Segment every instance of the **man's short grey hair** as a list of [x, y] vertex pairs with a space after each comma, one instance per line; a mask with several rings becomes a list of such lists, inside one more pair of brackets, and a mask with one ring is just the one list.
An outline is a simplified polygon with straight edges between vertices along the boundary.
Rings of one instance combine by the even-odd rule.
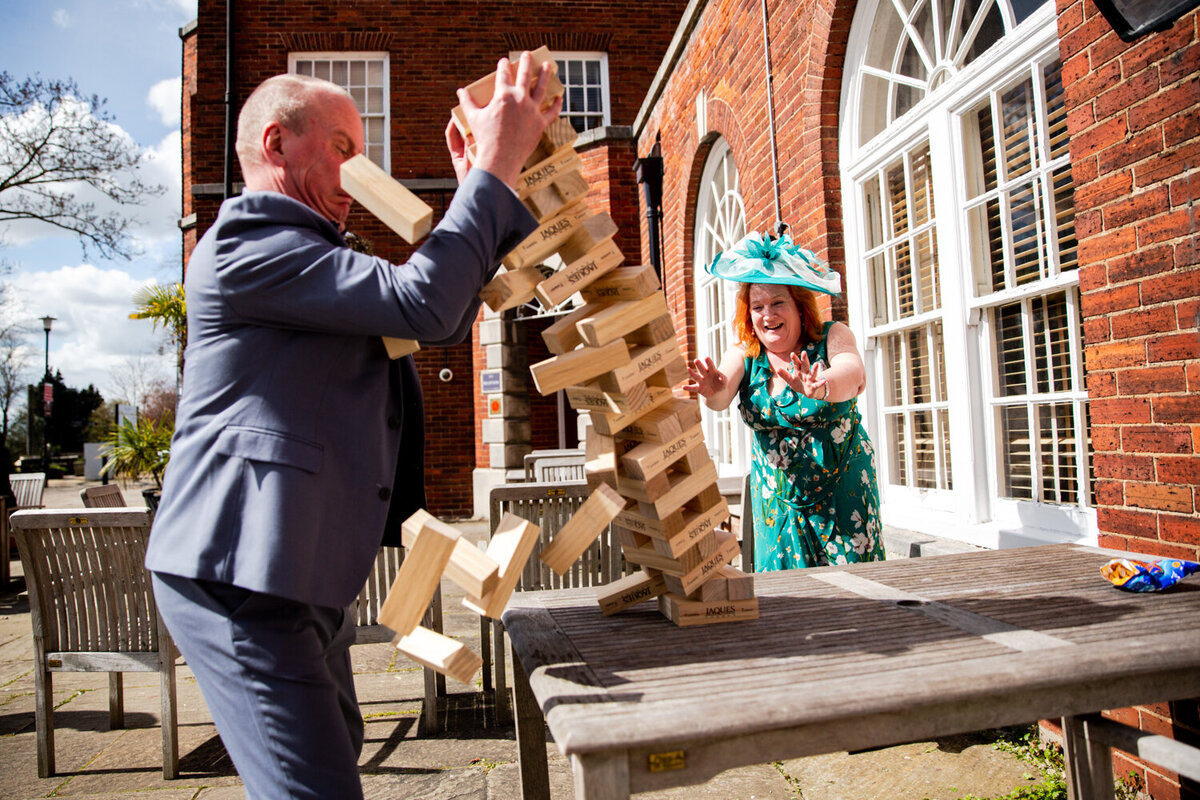
[[348, 92], [342, 87], [327, 80], [299, 74], [281, 74], [267, 79], [256, 88], [247, 99], [239, 115], [235, 148], [244, 171], [247, 165], [260, 163], [261, 133], [269, 122], [276, 122], [294, 133], [304, 134], [317, 98], [330, 95], [340, 95], [352, 100]]

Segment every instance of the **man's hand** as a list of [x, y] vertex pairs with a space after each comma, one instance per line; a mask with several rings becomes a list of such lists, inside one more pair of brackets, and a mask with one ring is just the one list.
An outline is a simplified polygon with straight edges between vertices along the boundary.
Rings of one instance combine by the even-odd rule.
[[[555, 68], [553, 61], [544, 63], [536, 84], [530, 88], [533, 77], [532, 56], [525, 51], [520, 58], [514, 80], [508, 58], [501, 58], [497, 65], [494, 95], [486, 106], [477, 105], [465, 89], [458, 89], [458, 98], [475, 140], [476, 155], [474, 165], [486, 170], [510, 186], [515, 187], [524, 163], [537, 144], [545, 127], [559, 115], [562, 100], [558, 97], [545, 111], [541, 110], [550, 76]], [[447, 142], [460, 183], [466, 175], [465, 144], [456, 130], [453, 135], [447, 128]]]

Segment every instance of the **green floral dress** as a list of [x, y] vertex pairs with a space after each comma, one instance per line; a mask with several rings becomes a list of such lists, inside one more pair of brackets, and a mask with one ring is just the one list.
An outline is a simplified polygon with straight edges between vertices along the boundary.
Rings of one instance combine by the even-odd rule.
[[[838, 404], [808, 398], [786, 386], [778, 395], [770, 396], [768, 383], [773, 373], [764, 351], [756, 359], [747, 358], [739, 395], [742, 419], [751, 427], [754, 440], [750, 485], [754, 524], [754, 559], [757, 572], [884, 559], [873, 447], [861, 423], [856, 397]], [[832, 323], [825, 324], [820, 340], [805, 347], [810, 361], [826, 360], [826, 339]]]

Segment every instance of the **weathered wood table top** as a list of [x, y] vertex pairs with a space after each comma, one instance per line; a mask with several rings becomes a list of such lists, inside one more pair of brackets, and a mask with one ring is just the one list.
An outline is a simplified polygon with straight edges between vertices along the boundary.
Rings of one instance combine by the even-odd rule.
[[729, 767], [842, 750], [853, 750], [1137, 704], [1200, 696], [1200, 583], [1187, 580], [1163, 593], [1135, 594], [1116, 590], [1098, 571], [1113, 553], [1070, 544], [755, 575], [761, 619], [684, 628], [670, 624], [650, 601], [614, 617], [601, 616], [592, 589], [516, 593], [503, 617], [515, 655], [519, 737], [526, 797], [540, 796], [544, 762], [536, 764], [542, 714], [560, 750], [572, 759], [577, 798], [627, 797], [629, 793], [700, 782]]

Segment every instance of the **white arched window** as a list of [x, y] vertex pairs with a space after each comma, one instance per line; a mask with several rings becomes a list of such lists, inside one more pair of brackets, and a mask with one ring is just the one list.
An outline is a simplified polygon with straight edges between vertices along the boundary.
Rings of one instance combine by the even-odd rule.
[[845, 213], [850, 321], [867, 357], [869, 380], [863, 411], [877, 450], [885, 523], [995, 546], [1046, 540], [1096, 541], [1091, 489], [1071, 176], [1054, 4], [1015, 0], [861, 0], [852, 25], [842, 95], [841, 160]]
[[[694, 237], [694, 271], [698, 349], [699, 358], [710, 357], [717, 363], [732, 341], [731, 323], [737, 284], [710, 276], [705, 268], [720, 252], [737, 243], [746, 233], [745, 210], [739, 184], [737, 168], [727, 142], [720, 138], [710, 150], [700, 181]], [[749, 466], [748, 434], [740, 419], [736, 399], [726, 411], [713, 412], [702, 405], [704, 431], [707, 445], [722, 477], [742, 475]]]

